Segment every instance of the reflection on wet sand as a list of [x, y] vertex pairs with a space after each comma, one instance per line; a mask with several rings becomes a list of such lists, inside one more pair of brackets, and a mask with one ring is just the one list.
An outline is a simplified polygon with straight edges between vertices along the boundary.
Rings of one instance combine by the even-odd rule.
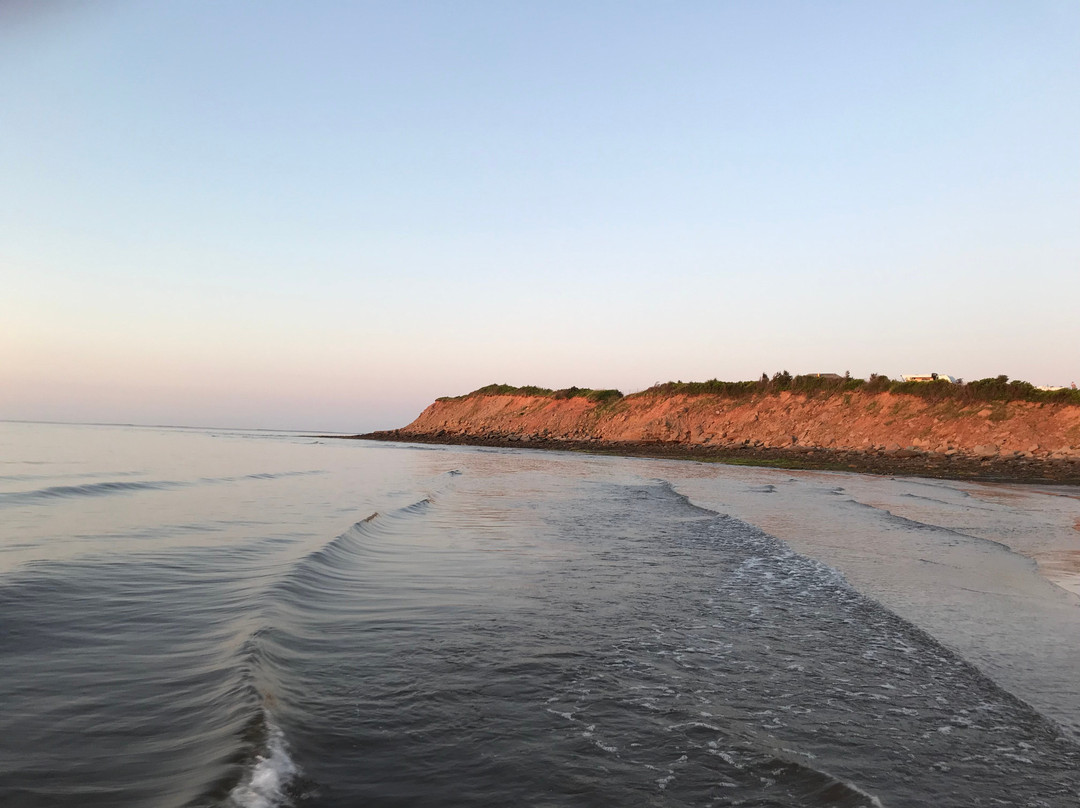
[[983, 671], [1080, 737], [1080, 701], [1070, 672], [1080, 669], [1080, 645], [1062, 639], [1080, 637], [1080, 490], [1073, 487], [1004, 485], [910, 478], [896, 479], [841, 473], [739, 468], [680, 463], [655, 463], [643, 472], [668, 479], [694, 503], [748, 522], [785, 541], [797, 551], [816, 558], [839, 570], [853, 585], [976, 663]]

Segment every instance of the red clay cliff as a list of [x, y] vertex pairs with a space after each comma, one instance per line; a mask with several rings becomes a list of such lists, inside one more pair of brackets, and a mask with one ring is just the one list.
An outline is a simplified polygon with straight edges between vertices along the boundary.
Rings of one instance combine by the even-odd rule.
[[[1074, 404], [1022, 401], [965, 404], [955, 400], [931, 401], [914, 395], [861, 391], [819, 396], [784, 391], [737, 399], [708, 394], [662, 394], [648, 391], [612, 401], [598, 402], [585, 397], [554, 398], [542, 395], [476, 394], [433, 402], [407, 427], [366, 437], [448, 443], [525, 444], [554, 448], [632, 448], [631, 454], [678, 455], [673, 449], [682, 448], [686, 456], [720, 459], [735, 457], [820, 458], [813, 466], [830, 467], [822, 458], [840, 459], [840, 466], [857, 467], [851, 459], [879, 459], [861, 470], [890, 471], [901, 460], [912, 459], [936, 468], [952, 466], [959, 470], [980, 462], [987, 471], [1004, 469], [997, 477], [1067, 481], [1080, 478], [1080, 407]], [[664, 451], [641, 451], [643, 446]], [[962, 473], [958, 476], [996, 476]]]

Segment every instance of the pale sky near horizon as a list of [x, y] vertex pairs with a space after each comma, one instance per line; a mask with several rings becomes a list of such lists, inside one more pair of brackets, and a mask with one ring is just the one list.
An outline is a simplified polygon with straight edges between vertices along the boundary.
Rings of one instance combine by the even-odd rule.
[[945, 373], [972, 379], [1003, 373], [1041, 385], [1080, 382], [1080, 8], [1077, 2], [433, 2], [45, 1], [0, 2], [0, 418], [361, 431], [405, 425], [435, 396], [459, 394], [491, 382], [639, 390], [656, 381], [757, 378], [762, 372]]

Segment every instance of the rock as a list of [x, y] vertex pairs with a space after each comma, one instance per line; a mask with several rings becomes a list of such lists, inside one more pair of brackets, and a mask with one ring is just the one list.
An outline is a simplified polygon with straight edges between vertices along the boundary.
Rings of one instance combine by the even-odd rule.
[[977, 458], [988, 458], [997, 456], [999, 452], [999, 447], [994, 444], [982, 444], [974, 447], [971, 452], [972, 455]]

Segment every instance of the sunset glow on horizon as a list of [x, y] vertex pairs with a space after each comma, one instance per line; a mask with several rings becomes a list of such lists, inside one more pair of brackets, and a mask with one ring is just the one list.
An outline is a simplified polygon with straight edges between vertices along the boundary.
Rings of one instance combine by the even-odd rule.
[[640, 390], [660, 380], [755, 379], [763, 372], [948, 373], [968, 380], [1002, 374], [1040, 384], [1080, 383], [1080, 107], [1080, 8], [1075, 3], [755, 4], [352, 4], [140, 3], [118, 0], [90, 6], [57, 3], [0, 16], [0, 156], [5, 166], [0, 205], [0, 418], [351, 431], [402, 427], [436, 396], [460, 394], [492, 382]]

